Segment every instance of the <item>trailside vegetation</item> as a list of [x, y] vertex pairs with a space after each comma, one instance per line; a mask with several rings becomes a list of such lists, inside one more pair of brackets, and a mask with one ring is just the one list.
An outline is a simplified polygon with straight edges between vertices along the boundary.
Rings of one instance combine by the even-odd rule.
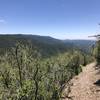
[[91, 54], [94, 56], [97, 63], [97, 66], [100, 65], [100, 39], [98, 34], [97, 37], [96, 35], [97, 40], [95, 44], [95, 46], [94, 44], [91, 50]]
[[10, 49], [5, 50], [5, 53], [0, 55], [0, 100], [59, 100], [62, 96], [62, 91], [65, 85], [65, 83], [68, 83], [74, 76], [79, 74], [82, 70], [82, 65], [85, 65], [91, 61], [91, 59], [88, 60], [89, 56], [87, 55], [86, 55], [80, 51], [76, 50], [70, 50], [69, 52], [61, 53], [58, 54], [54, 56], [52, 56], [48, 58], [43, 58], [36, 48], [32, 48], [34, 47], [29, 43], [25, 44], [21, 43], [17, 43], [15, 47], [11, 47]]

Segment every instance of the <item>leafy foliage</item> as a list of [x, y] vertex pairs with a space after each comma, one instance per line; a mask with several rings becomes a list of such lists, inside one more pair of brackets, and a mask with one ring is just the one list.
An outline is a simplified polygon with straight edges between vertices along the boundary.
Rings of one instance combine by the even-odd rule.
[[77, 75], [82, 71], [81, 66], [84, 65], [84, 61], [86, 65], [88, 61], [88, 60], [85, 59], [88, 58], [79, 51], [74, 50], [76, 51], [71, 50], [70, 52], [62, 53], [58, 53], [60, 54], [47, 58], [43, 58], [36, 48], [33, 48], [31, 44], [29, 43], [25, 44], [21, 43], [17, 43], [16, 46], [6, 51], [5, 54], [0, 56], [0, 99], [3, 100], [59, 100], [61, 97], [62, 91], [66, 82], [68, 83], [73, 77], [73, 76]]
[[93, 55], [95, 56], [97, 63], [97, 65], [100, 65], [100, 41], [99, 39], [96, 43], [96, 45], [93, 50]]

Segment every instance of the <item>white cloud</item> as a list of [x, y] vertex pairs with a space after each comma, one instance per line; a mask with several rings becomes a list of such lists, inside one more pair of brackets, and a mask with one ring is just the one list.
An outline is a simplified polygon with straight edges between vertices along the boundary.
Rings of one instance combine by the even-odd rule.
[[6, 24], [5, 23], [7, 22], [3, 19], [0, 19], [0, 23]]

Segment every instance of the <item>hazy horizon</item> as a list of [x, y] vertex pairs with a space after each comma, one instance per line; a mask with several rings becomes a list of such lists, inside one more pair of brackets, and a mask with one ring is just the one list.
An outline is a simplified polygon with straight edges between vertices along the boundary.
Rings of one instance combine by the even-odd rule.
[[69, 38], [71, 37], [61, 38], [57, 37], [50, 35], [52, 36], [48, 35], [45, 35], [37, 34], [25, 33], [27, 34], [23, 33], [15, 33], [17, 34], [11, 33], [6, 34], [8, 33], [1, 33], [0, 35], [31, 35], [35, 36], [33, 35], [39, 36], [43, 36], [50, 37], [55, 39], [64, 40], [96, 40], [96, 38], [94, 37], [81, 38]]

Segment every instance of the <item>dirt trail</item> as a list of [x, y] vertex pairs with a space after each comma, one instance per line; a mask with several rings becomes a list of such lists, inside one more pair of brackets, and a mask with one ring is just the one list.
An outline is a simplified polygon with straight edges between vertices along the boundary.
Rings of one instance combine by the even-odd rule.
[[[71, 87], [71, 91], [68, 96], [73, 98], [71, 99], [73, 100], [100, 100], [100, 86], [94, 84], [96, 81], [100, 79], [100, 74], [96, 74], [98, 73], [98, 70], [95, 70], [95, 63], [92, 63], [83, 68], [83, 70], [79, 75], [74, 77], [71, 81], [72, 84], [73, 82], [73, 85]], [[72, 100], [67, 98], [65, 99], [62, 100]], [[64, 92], [66, 93], [67, 89], [65, 88]]]

